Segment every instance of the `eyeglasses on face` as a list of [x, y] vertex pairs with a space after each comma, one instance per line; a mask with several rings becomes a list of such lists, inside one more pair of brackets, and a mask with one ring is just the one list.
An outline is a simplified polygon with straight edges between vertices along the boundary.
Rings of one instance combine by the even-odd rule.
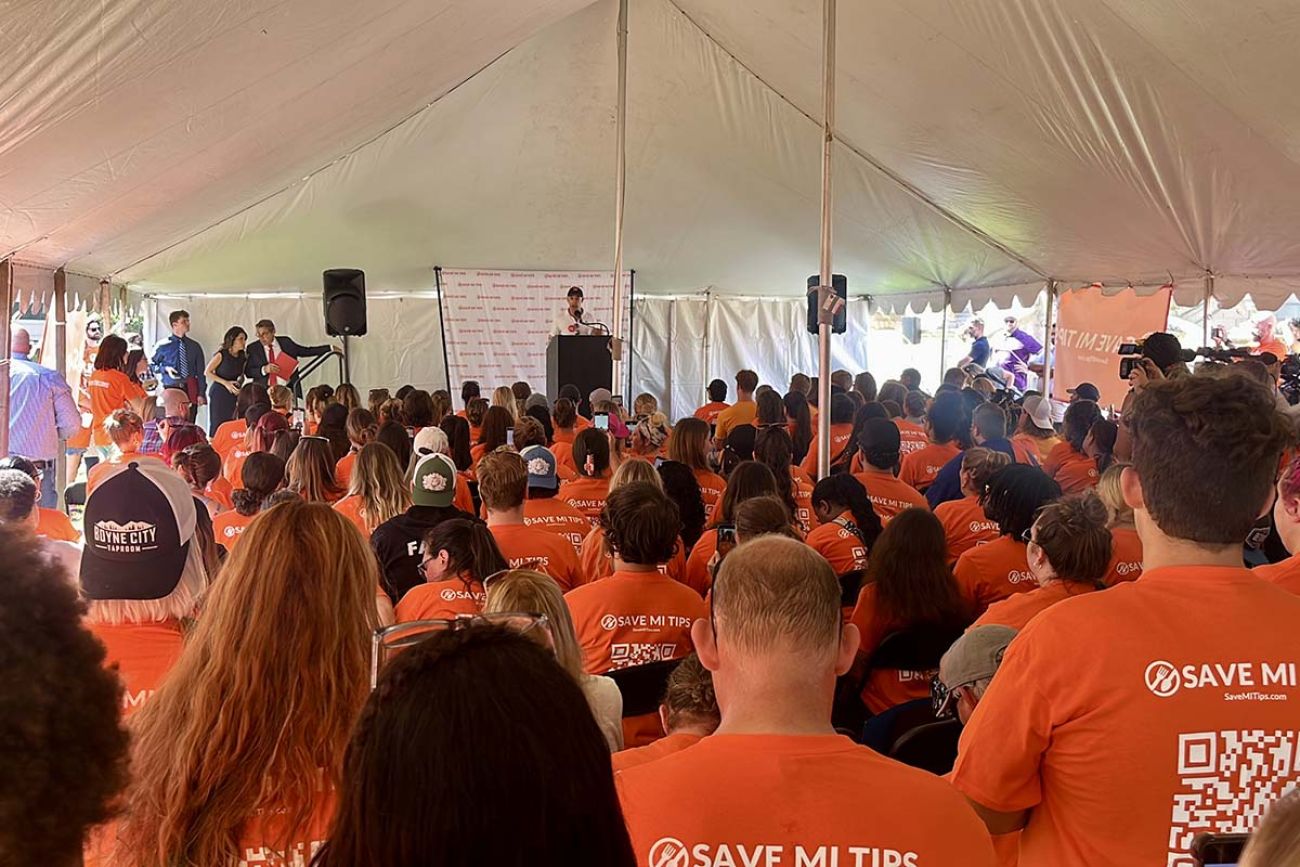
[[501, 612], [486, 614], [460, 615], [449, 619], [432, 619], [411, 621], [381, 628], [375, 631], [372, 638], [371, 683], [372, 691], [377, 685], [380, 673], [390, 658], [398, 653], [419, 643], [437, 633], [491, 625], [509, 628], [522, 635], [540, 636], [544, 645], [554, 651], [554, 643], [548, 618], [544, 614], [525, 612]]

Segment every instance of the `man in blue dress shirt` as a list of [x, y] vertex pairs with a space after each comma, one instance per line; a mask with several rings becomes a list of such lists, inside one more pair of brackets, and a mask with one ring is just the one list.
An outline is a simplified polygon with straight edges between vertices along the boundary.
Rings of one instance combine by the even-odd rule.
[[190, 328], [190, 317], [186, 310], [175, 310], [169, 316], [172, 335], [155, 347], [152, 358], [152, 365], [165, 388], [176, 388], [186, 392], [190, 399], [189, 421], [194, 422], [198, 408], [206, 403], [206, 360], [201, 346], [187, 335]]
[[66, 439], [81, 430], [81, 417], [70, 388], [62, 375], [56, 371], [30, 361], [31, 341], [29, 332], [20, 328], [13, 332], [11, 343], [12, 359], [10, 370], [9, 419], [9, 453], [30, 459], [41, 472], [40, 505], [46, 508], [56, 508], [55, 467], [61, 439]]

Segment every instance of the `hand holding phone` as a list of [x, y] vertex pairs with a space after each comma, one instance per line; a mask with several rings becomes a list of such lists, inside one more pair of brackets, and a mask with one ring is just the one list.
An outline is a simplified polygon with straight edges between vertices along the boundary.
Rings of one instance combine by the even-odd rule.
[[717, 529], [717, 549], [720, 557], [724, 557], [737, 546], [737, 532], [735, 526], [731, 524], [722, 524]]
[[609, 420], [608, 413], [601, 412], [593, 413], [593, 424], [596, 430], [607, 431], [609, 428]]

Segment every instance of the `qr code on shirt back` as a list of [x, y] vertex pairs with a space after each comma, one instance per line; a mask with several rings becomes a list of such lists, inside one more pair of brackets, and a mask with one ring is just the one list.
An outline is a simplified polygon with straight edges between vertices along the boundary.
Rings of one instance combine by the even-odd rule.
[[658, 644], [646, 643], [613, 643], [611, 647], [611, 669], [620, 669], [655, 662], [670, 660], [676, 658], [677, 647], [675, 643]]
[[1189, 852], [1193, 838], [1200, 833], [1245, 833], [1253, 830], [1271, 804], [1300, 784], [1300, 733], [1293, 731], [1268, 731], [1256, 729], [1179, 734], [1178, 772], [1179, 783], [1174, 795], [1167, 867], [1195, 867]]

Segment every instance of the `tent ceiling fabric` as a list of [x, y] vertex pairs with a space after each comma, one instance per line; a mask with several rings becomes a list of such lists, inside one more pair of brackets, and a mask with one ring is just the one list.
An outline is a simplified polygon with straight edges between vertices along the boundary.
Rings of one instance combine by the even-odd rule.
[[[86, 4], [57, 0], [12, 17], [24, 66], [0, 86], [0, 252], [20, 247], [19, 258], [116, 276], [144, 289], [214, 292], [314, 288], [325, 266], [362, 266], [377, 290], [428, 289], [433, 265], [608, 269], [612, 261], [616, 0], [513, 0], [208, 2]], [[1284, 299], [1300, 282], [1300, 98], [1293, 89], [1300, 8], [1288, 0], [1148, 0], [1140, 4], [1076, 0], [874, 0], [839, 4], [835, 264], [854, 292], [913, 299], [1026, 297], [1049, 276], [1065, 283], [1156, 286], [1174, 276], [1181, 300], [1198, 297], [1207, 270], [1221, 298]], [[799, 293], [817, 264], [821, 0], [631, 0], [626, 262], [637, 270], [637, 292]]]

